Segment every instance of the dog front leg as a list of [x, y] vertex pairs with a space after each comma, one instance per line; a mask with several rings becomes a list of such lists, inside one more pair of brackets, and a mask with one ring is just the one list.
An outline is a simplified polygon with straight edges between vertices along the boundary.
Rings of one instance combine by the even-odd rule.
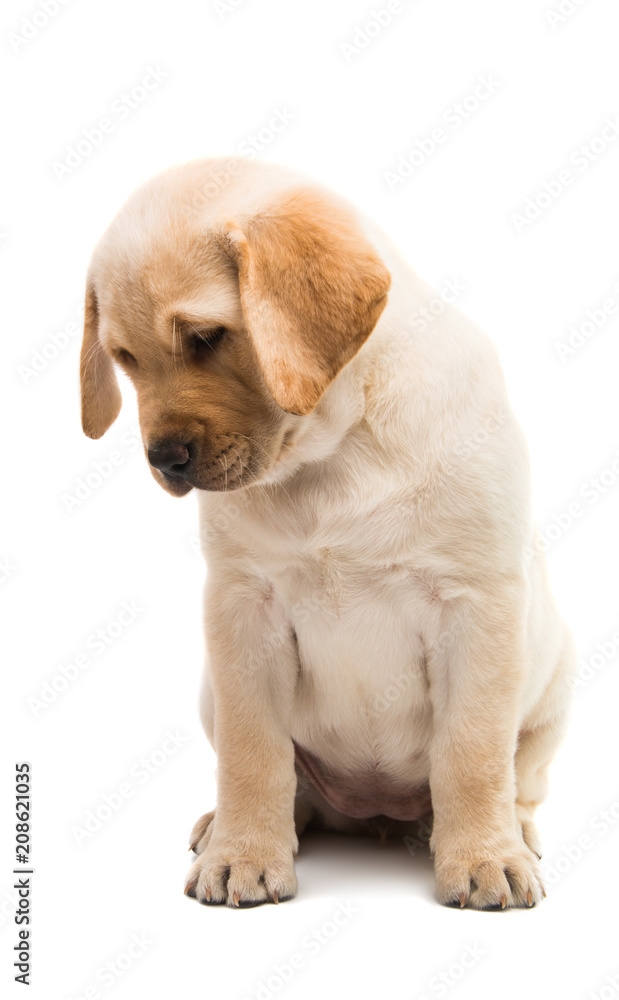
[[427, 658], [435, 725], [430, 757], [430, 781], [434, 819], [431, 847], [435, 857], [435, 871], [439, 898], [444, 904], [489, 909], [532, 905], [541, 899], [543, 890], [536, 858], [523, 840], [515, 809], [516, 788], [514, 762], [518, 732], [520, 700], [527, 670], [524, 649], [522, 594], [517, 586], [498, 587], [484, 599], [468, 600], [464, 616], [445, 610], [441, 639]]
[[291, 726], [291, 715], [297, 672], [297, 654], [292, 629], [270, 586], [263, 581], [244, 577], [211, 581], [207, 589], [207, 637], [214, 698], [214, 734], [218, 763], [218, 802], [202, 852], [188, 874], [186, 892], [204, 903], [247, 907], [270, 901], [280, 902], [295, 895], [297, 886], [293, 857], [297, 847], [294, 820], [296, 781]]

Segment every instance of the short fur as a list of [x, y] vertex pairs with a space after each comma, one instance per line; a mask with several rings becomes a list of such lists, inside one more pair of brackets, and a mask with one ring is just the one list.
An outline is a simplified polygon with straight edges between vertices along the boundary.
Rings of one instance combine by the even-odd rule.
[[131, 197], [96, 248], [89, 274], [82, 364], [83, 426], [89, 437], [100, 437], [118, 414], [120, 397], [111, 361], [120, 363], [136, 385], [144, 447], [152, 462], [169, 446], [181, 463], [152, 469], [155, 479], [175, 496], [197, 487], [208, 576], [205, 605], [208, 656], [202, 698], [203, 725], [218, 755], [218, 808], [199, 819], [191, 836], [196, 858], [186, 890], [203, 902], [245, 906], [294, 896], [297, 837], [308, 822], [351, 831], [395, 827], [433, 813], [432, 841], [439, 901], [482, 908], [534, 905], [543, 896], [534, 810], [547, 793], [546, 770], [564, 731], [574, 659], [570, 636], [554, 605], [531, 511], [527, 449], [508, 402], [499, 363], [489, 340], [457, 311], [445, 308], [432, 323], [418, 320], [435, 298], [382, 233], [343, 200], [278, 167], [208, 159], [176, 168], [150, 181]]

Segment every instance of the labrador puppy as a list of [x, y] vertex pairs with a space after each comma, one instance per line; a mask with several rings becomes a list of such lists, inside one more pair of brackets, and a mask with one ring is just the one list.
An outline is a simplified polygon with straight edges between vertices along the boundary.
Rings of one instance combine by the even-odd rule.
[[205, 730], [218, 756], [218, 802], [196, 824], [190, 841], [197, 855], [185, 891], [203, 903], [245, 907], [290, 899], [298, 891], [294, 865], [299, 835], [308, 823], [346, 831], [398, 830], [430, 814], [438, 898], [443, 904], [488, 909], [535, 905], [544, 894], [538, 863], [540, 844], [533, 813], [547, 791], [547, 767], [565, 730], [574, 658], [569, 634], [553, 602], [530, 504], [527, 448], [510, 408], [496, 352], [483, 333], [428, 289], [381, 231], [341, 198], [280, 167], [233, 159], [210, 159], [176, 167], [143, 185], [119, 212], [94, 252], [88, 276], [81, 372], [83, 429], [93, 439], [105, 434], [122, 405], [114, 365], [120, 365], [136, 387], [145, 452], [155, 481], [176, 498], [197, 490], [204, 552], [208, 565], [205, 612], [208, 659], [201, 704]]

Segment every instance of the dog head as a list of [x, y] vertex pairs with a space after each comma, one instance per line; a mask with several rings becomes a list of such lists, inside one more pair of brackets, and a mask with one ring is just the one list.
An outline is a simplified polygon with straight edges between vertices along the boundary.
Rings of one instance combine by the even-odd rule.
[[242, 161], [208, 161], [177, 168], [152, 180], [130, 198], [95, 249], [87, 280], [84, 334], [81, 357], [82, 424], [86, 435], [98, 439], [118, 416], [122, 399], [113, 366], [120, 365], [136, 387], [143, 444], [155, 479], [170, 493], [180, 497], [193, 488], [218, 491], [233, 490], [276, 476], [300, 424], [313, 411], [330, 384], [367, 339], [386, 304], [390, 275], [347, 211], [336, 200], [317, 190], [278, 182], [276, 168], [258, 168]]

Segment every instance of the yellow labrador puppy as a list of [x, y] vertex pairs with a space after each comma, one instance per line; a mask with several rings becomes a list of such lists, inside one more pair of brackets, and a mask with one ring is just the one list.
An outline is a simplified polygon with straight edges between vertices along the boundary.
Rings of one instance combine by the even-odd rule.
[[197, 489], [208, 576], [205, 609], [208, 654], [202, 701], [203, 725], [218, 755], [218, 803], [196, 823], [191, 842], [197, 854], [185, 890], [202, 902], [247, 906], [294, 897], [297, 837], [308, 822], [349, 831], [407, 824], [431, 813], [438, 898], [446, 904], [486, 909], [534, 905], [544, 894], [537, 861], [540, 846], [532, 815], [547, 791], [546, 770], [565, 729], [573, 657], [568, 633], [554, 605], [530, 507], [528, 460], [523, 436], [511, 412], [495, 351], [485, 336], [455, 310], [436, 308], [437, 299], [380, 231], [343, 200], [281, 168], [233, 159], [194, 161], [153, 178], [128, 200], [95, 250], [88, 277], [81, 370], [83, 430], [95, 439], [117, 418], [121, 402], [113, 364], [119, 364], [136, 386], [144, 446], [155, 481], [176, 497]]

